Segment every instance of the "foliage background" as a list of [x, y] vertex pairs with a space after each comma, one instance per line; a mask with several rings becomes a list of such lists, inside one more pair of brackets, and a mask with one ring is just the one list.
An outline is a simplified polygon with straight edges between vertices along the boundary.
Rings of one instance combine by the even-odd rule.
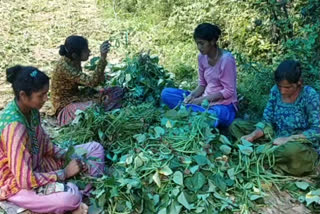
[[320, 2], [316, 0], [215, 0], [211, 1], [199, 0], [195, 1], [187, 0], [160, 0], [156, 1], [138, 0], [98, 0], [98, 4], [104, 8], [105, 16], [109, 27], [108, 31], [116, 38], [118, 50], [122, 49], [128, 53], [140, 50], [151, 50], [152, 53], [160, 56], [160, 63], [175, 75], [178, 82], [185, 88], [192, 88], [196, 85], [197, 71], [197, 57], [198, 52], [192, 38], [192, 34], [195, 27], [202, 22], [208, 22], [216, 24], [224, 31], [219, 43], [220, 47], [231, 51], [236, 57], [238, 69], [238, 91], [244, 98], [241, 104], [241, 109], [246, 109], [250, 115], [260, 116], [267, 100], [269, 91], [273, 83], [273, 72], [282, 60], [290, 58], [299, 60], [302, 64], [305, 83], [310, 85], [320, 91], [319, 69], [320, 65], [320, 15]]

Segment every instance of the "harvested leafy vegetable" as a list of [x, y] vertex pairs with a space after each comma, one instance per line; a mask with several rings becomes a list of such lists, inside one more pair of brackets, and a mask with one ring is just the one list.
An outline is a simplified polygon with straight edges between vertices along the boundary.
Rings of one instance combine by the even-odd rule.
[[[127, 60], [125, 65], [113, 66], [113, 76], [109, 85], [118, 85], [127, 88], [127, 105], [121, 109], [106, 112], [101, 108], [96, 106], [79, 113], [72, 124], [60, 130], [59, 141], [68, 141], [71, 146], [78, 143], [83, 143], [93, 140], [101, 142], [106, 151], [107, 166], [107, 174], [100, 178], [83, 177], [74, 181], [81, 187], [90, 181], [95, 188], [90, 199], [91, 203], [90, 210], [95, 213], [157, 213], [161, 214], [192, 213], [250, 213], [260, 209], [271, 188], [277, 189], [284, 188], [308, 205], [320, 203], [319, 191], [309, 183], [294, 177], [279, 175], [272, 172], [274, 164], [274, 157], [272, 153], [275, 147], [269, 142], [260, 145], [251, 143], [245, 140], [234, 142], [212, 127], [216, 120], [215, 116], [207, 112], [199, 113], [189, 111], [183, 106], [177, 109], [169, 110], [153, 105], [159, 101], [161, 89], [170, 83], [163, 68], [157, 64], [157, 59], [145, 54], [140, 54], [135, 57]], [[294, 184], [289, 187], [286, 183]], [[74, 151], [69, 147], [69, 152]]]
[[161, 92], [165, 87], [170, 87], [174, 86], [173, 82], [169, 74], [159, 63], [159, 58], [156, 56], [151, 56], [146, 53], [141, 53], [130, 58], [128, 56], [120, 66], [115, 65], [111, 67], [110, 80], [105, 84], [108, 86], [119, 86], [125, 88], [127, 91], [125, 99], [128, 105], [131, 104], [138, 104], [144, 102], [154, 102], [159, 104]]

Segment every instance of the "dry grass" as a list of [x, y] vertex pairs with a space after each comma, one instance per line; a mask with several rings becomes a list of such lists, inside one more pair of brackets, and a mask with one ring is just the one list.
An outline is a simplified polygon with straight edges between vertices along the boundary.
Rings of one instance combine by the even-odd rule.
[[101, 42], [109, 38], [108, 25], [102, 18], [102, 11], [99, 10], [94, 0], [22, 0], [1, 0], [0, 9], [0, 72], [0, 82], [1, 86], [0, 95], [0, 110], [12, 97], [10, 88], [5, 81], [5, 69], [10, 66], [18, 64], [35, 66], [50, 74], [53, 69], [54, 63], [58, 58], [58, 48], [64, 41], [66, 37], [72, 34], [82, 35], [88, 38], [90, 47], [94, 56], [98, 54], [99, 46]]

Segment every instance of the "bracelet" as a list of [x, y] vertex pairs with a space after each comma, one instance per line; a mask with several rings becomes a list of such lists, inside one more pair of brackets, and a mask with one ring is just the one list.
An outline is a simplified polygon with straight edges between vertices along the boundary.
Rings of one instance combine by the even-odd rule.
[[65, 169], [63, 169], [56, 171], [56, 172], [58, 179], [58, 181], [64, 181], [66, 178], [66, 174]]

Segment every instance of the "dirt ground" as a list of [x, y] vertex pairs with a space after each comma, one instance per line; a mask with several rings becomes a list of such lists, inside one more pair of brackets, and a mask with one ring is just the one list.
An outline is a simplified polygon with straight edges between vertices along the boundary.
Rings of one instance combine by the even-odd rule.
[[[5, 0], [1, 0], [0, 5], [0, 82], [0, 111], [13, 97], [10, 85], [5, 82], [5, 68], [16, 64], [31, 65], [38, 67], [49, 74], [53, 70], [54, 62], [59, 58], [58, 49], [59, 45], [63, 44], [65, 38], [72, 34], [82, 35], [88, 38], [93, 55], [97, 55], [100, 43], [108, 38], [108, 24], [103, 17], [103, 12], [96, 6], [96, 0]], [[310, 213], [305, 207], [284, 192], [278, 193], [272, 192], [266, 200], [269, 207], [261, 209], [259, 213], [270, 214], [287, 214]], [[45, 120], [45, 125], [49, 130], [52, 129], [52, 120]], [[111, 53], [108, 59], [113, 59], [118, 58], [117, 53]], [[0, 208], [0, 213], [4, 212]]]

